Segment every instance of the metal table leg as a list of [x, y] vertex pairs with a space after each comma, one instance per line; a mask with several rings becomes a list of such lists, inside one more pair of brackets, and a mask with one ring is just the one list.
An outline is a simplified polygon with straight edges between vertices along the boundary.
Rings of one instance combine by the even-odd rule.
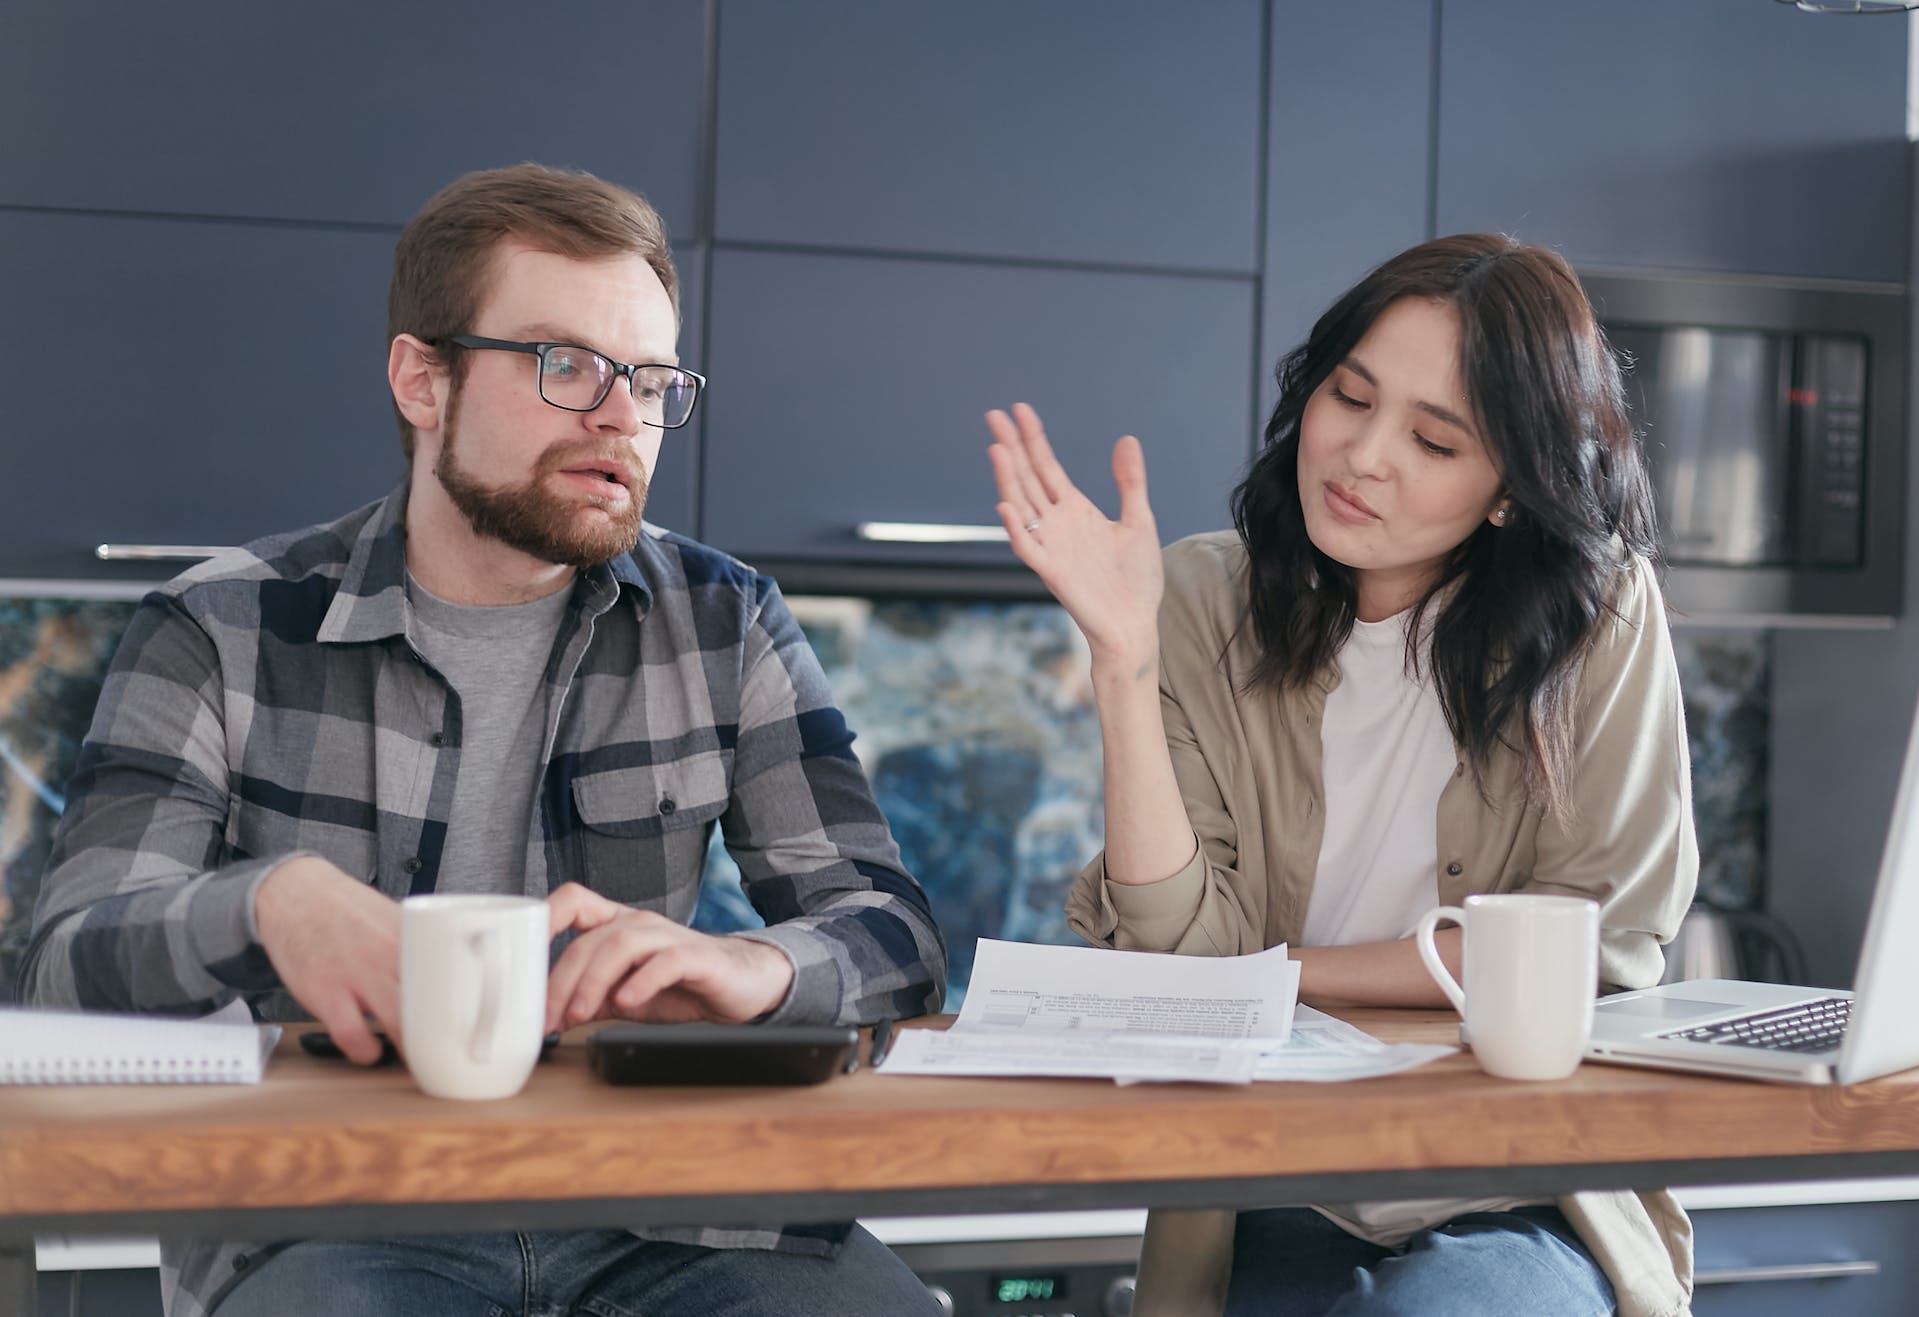
[[0, 1238], [0, 1313], [19, 1314], [23, 1317], [34, 1317], [38, 1313], [35, 1245], [31, 1237], [25, 1240]]

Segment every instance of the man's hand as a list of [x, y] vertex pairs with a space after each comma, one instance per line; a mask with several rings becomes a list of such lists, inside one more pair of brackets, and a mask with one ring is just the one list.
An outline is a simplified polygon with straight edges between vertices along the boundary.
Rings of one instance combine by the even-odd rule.
[[400, 905], [324, 859], [302, 855], [273, 868], [255, 891], [254, 914], [260, 940], [287, 991], [324, 1026], [344, 1054], [356, 1064], [371, 1065], [383, 1052], [367, 1021], [368, 1015], [400, 1044]]
[[610, 900], [575, 882], [557, 888], [548, 898], [551, 936], [575, 929], [581, 933], [565, 950], [549, 976], [546, 1028], [549, 1032], [598, 1019], [618, 1018], [667, 1022], [753, 1020], [784, 1001], [793, 979], [792, 962], [776, 947], [746, 938], [703, 934], [651, 911], [637, 910]]

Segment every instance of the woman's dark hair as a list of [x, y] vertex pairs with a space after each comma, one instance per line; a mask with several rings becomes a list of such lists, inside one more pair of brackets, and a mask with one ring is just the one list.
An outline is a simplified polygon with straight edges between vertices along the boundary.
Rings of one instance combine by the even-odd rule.
[[1431, 672], [1449, 727], [1482, 783], [1491, 752], [1503, 740], [1521, 753], [1528, 798], [1560, 818], [1569, 814], [1577, 681], [1582, 660], [1634, 555], [1656, 558], [1654, 511], [1643, 457], [1626, 410], [1619, 368], [1571, 267], [1550, 251], [1497, 235], [1468, 234], [1428, 241], [1385, 262], [1337, 300], [1277, 369], [1280, 397], [1265, 431], [1264, 448], [1232, 495], [1232, 517], [1250, 556], [1249, 621], [1260, 650], [1251, 685], [1302, 686], [1330, 665], [1353, 628], [1357, 596], [1354, 571], [1317, 550], [1306, 532], [1298, 481], [1300, 426], [1308, 401], [1387, 308], [1402, 298], [1430, 299], [1453, 307], [1459, 318], [1460, 370], [1477, 430], [1503, 483], [1511, 511], [1503, 528], [1482, 524], [1457, 547], [1413, 610], [1409, 637], [1420, 636], [1428, 608], [1452, 586], [1431, 626]]

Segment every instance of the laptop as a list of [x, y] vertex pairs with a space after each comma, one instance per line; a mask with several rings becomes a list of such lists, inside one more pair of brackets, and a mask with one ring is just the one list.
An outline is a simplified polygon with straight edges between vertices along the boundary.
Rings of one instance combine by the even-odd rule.
[[1593, 1060], [1793, 1083], [1846, 1085], [1919, 1065], [1919, 876], [1919, 718], [1916, 714], [1892, 812], [1853, 992], [1730, 980], [1681, 981], [1605, 997], [1596, 1004], [1593, 1036], [1586, 1055]]

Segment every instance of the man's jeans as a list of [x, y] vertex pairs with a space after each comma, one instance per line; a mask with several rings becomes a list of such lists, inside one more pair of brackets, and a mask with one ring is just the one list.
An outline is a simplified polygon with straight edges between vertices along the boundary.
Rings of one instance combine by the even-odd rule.
[[1468, 1214], [1412, 1236], [1401, 1249], [1386, 1248], [1352, 1236], [1310, 1208], [1279, 1208], [1239, 1213], [1226, 1317], [1381, 1317], [1403, 1314], [1407, 1317], [1602, 1317], [1615, 1311], [1610, 1283], [1558, 1209], [1546, 1206]]
[[622, 1230], [400, 1237], [382, 1241], [304, 1241], [286, 1247], [261, 1265], [216, 1306], [216, 1317], [566, 1317], [904, 1317], [938, 1315], [927, 1290], [895, 1255], [862, 1228], [856, 1228], [835, 1258], [750, 1250], [720, 1250], [642, 1240]]

